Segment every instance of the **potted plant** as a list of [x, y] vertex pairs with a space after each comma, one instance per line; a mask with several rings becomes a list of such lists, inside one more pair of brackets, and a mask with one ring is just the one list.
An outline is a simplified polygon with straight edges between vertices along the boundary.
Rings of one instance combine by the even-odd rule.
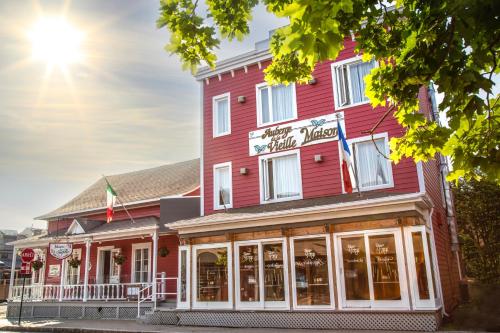
[[34, 260], [31, 265], [34, 270], [36, 271], [40, 270], [43, 266], [43, 261], [39, 259], [35, 260]]
[[114, 260], [115, 264], [120, 265], [124, 264], [126, 260], [126, 257], [124, 255], [120, 254], [117, 254], [114, 256]]
[[81, 264], [81, 260], [77, 257], [75, 257], [71, 256], [68, 260], [68, 263], [70, 267], [74, 268], [78, 268]]
[[158, 253], [160, 257], [166, 257], [169, 253], [169, 251], [167, 247], [161, 247], [160, 249], [159, 247]]

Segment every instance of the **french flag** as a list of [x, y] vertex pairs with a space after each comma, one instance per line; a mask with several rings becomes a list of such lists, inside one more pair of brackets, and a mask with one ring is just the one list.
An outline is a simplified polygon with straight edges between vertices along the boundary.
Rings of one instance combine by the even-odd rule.
[[342, 173], [344, 185], [344, 191], [351, 194], [353, 190], [351, 180], [349, 169], [351, 165], [351, 154], [349, 146], [343, 133], [342, 128], [339, 122], [337, 122], [339, 138], [339, 141], [341, 145], [341, 150], [340, 150], [342, 158]]

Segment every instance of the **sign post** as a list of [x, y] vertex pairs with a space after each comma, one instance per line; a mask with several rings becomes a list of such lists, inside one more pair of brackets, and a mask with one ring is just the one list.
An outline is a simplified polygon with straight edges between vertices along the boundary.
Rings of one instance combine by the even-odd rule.
[[21, 324], [22, 310], [24, 295], [25, 284], [26, 276], [29, 276], [31, 273], [31, 263], [34, 259], [35, 255], [35, 252], [30, 248], [25, 248], [21, 253], [21, 259], [22, 263], [21, 268], [21, 275], [23, 275], [23, 279], [21, 295], [19, 314], [18, 321], [18, 325], [20, 326]]

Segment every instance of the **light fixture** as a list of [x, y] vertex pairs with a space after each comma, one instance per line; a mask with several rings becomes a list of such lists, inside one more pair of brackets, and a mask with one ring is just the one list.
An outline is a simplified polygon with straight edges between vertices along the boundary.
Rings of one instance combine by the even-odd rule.
[[308, 82], [309, 85], [315, 85], [317, 83], [317, 79], [314, 77], [312, 77]]
[[238, 96], [237, 100], [239, 104], [240, 103], [244, 103], [246, 101], [246, 97], [244, 96]]
[[242, 167], [244, 168], [240, 168], [240, 174], [243, 175], [247, 175], [248, 173], [248, 168]]
[[314, 161], [317, 163], [323, 162], [323, 156], [320, 154], [316, 154], [318, 155], [314, 155]]

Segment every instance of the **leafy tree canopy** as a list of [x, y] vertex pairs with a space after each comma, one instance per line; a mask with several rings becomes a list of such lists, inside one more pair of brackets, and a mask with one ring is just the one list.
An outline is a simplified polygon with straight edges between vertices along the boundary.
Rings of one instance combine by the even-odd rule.
[[[384, 105], [394, 108], [394, 116], [405, 129], [403, 137], [391, 139], [391, 157], [396, 163], [404, 157], [413, 157], [416, 161], [431, 159], [438, 152], [450, 157], [454, 165], [449, 179], [485, 177], [500, 184], [500, 95], [493, 95], [493, 75], [500, 72], [498, 55], [500, 38], [500, 0], [399, 0], [389, 8], [386, 1], [370, 0], [261, 0], [269, 12], [279, 17], [288, 17], [290, 24], [276, 30], [270, 42], [273, 61], [265, 70], [268, 83], [303, 83], [309, 79], [316, 63], [335, 59], [343, 47], [343, 38], [355, 32], [358, 50], [365, 60], [376, 58], [380, 64], [366, 79], [366, 93], [373, 106]], [[160, 0], [160, 16], [157, 22], [159, 28], [166, 27], [172, 34], [166, 50], [181, 57], [184, 68], [194, 70], [204, 62], [213, 68], [217, 59], [214, 51], [218, 46], [221, 38], [242, 40], [248, 33], [252, 10], [260, 0], [206, 0], [207, 12], [197, 9], [198, 0]], [[418, 110], [418, 90], [432, 80], [444, 96], [440, 108], [446, 111], [448, 127], [428, 120]], [[479, 168], [483, 174], [476, 173]]]

